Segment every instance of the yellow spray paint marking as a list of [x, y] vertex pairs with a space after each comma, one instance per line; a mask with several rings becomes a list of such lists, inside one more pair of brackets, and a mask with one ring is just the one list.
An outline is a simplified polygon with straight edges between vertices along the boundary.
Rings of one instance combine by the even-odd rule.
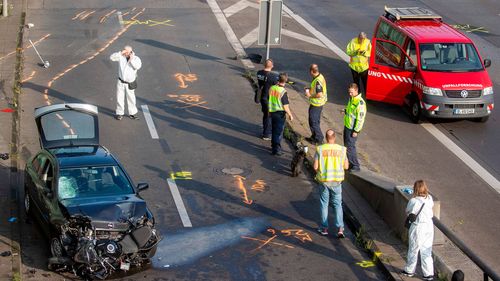
[[241, 190], [242, 194], [242, 198], [244, 203], [250, 205], [254, 202], [253, 201], [248, 198], [247, 190], [245, 186], [244, 185], [243, 180], [245, 180], [245, 178], [239, 175], [235, 175], [234, 177], [236, 178], [238, 187]]
[[356, 264], [361, 267], [363, 268], [374, 267], [375, 265], [376, 264], [372, 261], [366, 260], [365, 261], [357, 262]]
[[264, 180], [258, 180], [252, 185], [251, 189], [256, 191], [259, 192], [263, 192], [266, 186], [266, 184]]
[[451, 25], [455, 28], [469, 33], [474, 32], [478, 32], [489, 33], [489, 31], [484, 27], [478, 27], [467, 24], [458, 24], [456, 25]]
[[168, 23], [172, 21], [170, 20], [164, 20], [160, 21], [152, 20], [141, 21], [137, 20], [124, 20], [125, 25], [126, 24], [135, 25], [145, 25], [151, 27], [160, 25], [167, 26], [173, 26], [175, 25]]
[[190, 172], [184, 171], [180, 171], [182, 172], [171, 172], [170, 174], [170, 178], [174, 180], [191, 180], [192, 178], [192, 173]]
[[179, 88], [187, 88], [188, 86], [185, 82], [185, 81], [190, 82], [197, 81], [198, 79], [196, 74], [190, 74], [192, 73], [187, 74], [177, 73], [174, 75], [175, 79], [179, 82]]

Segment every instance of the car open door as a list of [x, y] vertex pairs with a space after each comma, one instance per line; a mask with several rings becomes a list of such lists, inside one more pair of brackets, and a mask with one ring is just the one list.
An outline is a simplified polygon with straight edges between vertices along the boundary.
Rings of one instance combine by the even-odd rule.
[[369, 100], [385, 102], [399, 105], [403, 105], [405, 97], [411, 92], [413, 84], [413, 79], [415, 72], [415, 64], [407, 54], [394, 42], [387, 40], [375, 38], [375, 46], [372, 50], [368, 75], [368, 83], [366, 97]]
[[66, 104], [59, 104], [41, 107], [35, 109], [35, 120], [37, 125], [40, 138], [40, 143], [42, 147], [47, 149], [60, 147], [83, 146], [90, 146], [99, 145], [98, 115], [98, 110], [96, 106], [87, 104], [70, 103]]

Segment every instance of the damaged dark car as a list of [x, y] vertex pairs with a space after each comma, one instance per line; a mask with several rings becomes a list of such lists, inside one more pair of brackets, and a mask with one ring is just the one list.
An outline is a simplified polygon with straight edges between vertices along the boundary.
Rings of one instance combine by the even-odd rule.
[[148, 188], [148, 184], [140, 183], [135, 186], [129, 176], [115, 157], [104, 147], [99, 144], [98, 115], [97, 107], [86, 104], [56, 104], [35, 109], [35, 118], [42, 148], [26, 165], [24, 206], [28, 216], [36, 219], [49, 239], [49, 244], [51, 256], [48, 261], [49, 269], [57, 271], [70, 271], [85, 279], [105, 279], [115, 272], [128, 270], [132, 267], [140, 267], [149, 263], [155, 253], [161, 237], [155, 226], [155, 218], [138, 192]]

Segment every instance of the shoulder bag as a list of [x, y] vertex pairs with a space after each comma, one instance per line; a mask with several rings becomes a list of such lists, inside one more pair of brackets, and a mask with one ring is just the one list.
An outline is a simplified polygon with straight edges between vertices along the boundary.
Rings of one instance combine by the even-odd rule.
[[420, 209], [416, 215], [412, 213], [410, 213], [407, 217], [405, 221], [405, 228], [409, 229], [412, 223], [415, 222], [418, 216], [422, 210], [425, 204], [426, 203], [423, 203]]

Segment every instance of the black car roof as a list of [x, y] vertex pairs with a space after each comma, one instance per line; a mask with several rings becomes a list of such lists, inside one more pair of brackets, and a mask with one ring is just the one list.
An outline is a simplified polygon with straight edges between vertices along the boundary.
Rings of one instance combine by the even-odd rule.
[[117, 165], [117, 161], [105, 147], [99, 146], [76, 146], [74, 147], [65, 147], [49, 149], [48, 151], [57, 159], [60, 169], [70, 167], [94, 166], [113, 165]]

